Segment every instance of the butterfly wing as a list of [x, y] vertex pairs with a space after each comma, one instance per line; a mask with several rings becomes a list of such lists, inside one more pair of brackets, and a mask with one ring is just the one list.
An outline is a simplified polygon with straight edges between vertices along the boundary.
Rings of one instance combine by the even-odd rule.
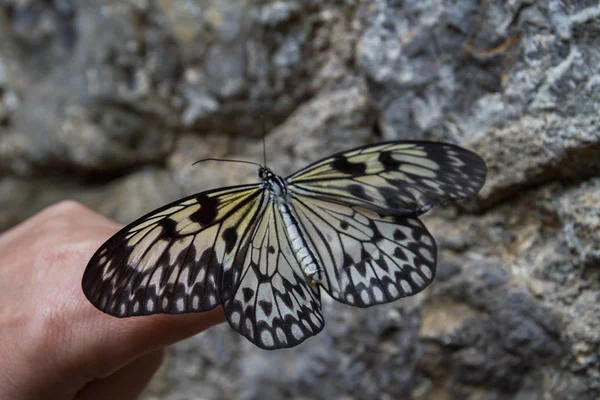
[[225, 302], [224, 306], [230, 325], [237, 331], [261, 348], [268, 349], [291, 347], [320, 332], [324, 325], [318, 288], [308, 283], [294, 254], [286, 232], [282, 217], [275, 203], [270, 203], [262, 215], [248, 249], [241, 274], [231, 297]]
[[340, 203], [360, 206], [377, 211], [385, 215], [407, 215], [423, 213], [434, 205], [474, 195], [481, 189], [486, 177], [486, 164], [477, 154], [450, 144], [430, 142], [389, 142], [380, 144], [363, 146], [346, 152], [342, 152], [317, 162], [297, 172], [285, 180], [296, 193]]
[[435, 275], [437, 253], [436, 244], [433, 238], [418, 218], [413, 216], [382, 216], [371, 210], [358, 206], [345, 205], [299, 195], [295, 195], [293, 203], [293, 207], [303, 234], [307, 238], [312, 251], [324, 273], [321, 285], [337, 301], [357, 307], [366, 307], [387, 302], [418, 293], [431, 283]]
[[91, 259], [85, 271], [82, 282], [83, 291], [89, 300], [100, 310], [118, 317], [162, 313], [178, 313], [207, 311], [224, 302], [231, 293], [232, 282], [238, 278], [233, 267], [239, 259], [244, 259], [250, 236], [268, 200], [268, 194], [258, 185], [244, 185], [201, 193], [183, 199], [154, 211], [125, 227], [101, 246]]

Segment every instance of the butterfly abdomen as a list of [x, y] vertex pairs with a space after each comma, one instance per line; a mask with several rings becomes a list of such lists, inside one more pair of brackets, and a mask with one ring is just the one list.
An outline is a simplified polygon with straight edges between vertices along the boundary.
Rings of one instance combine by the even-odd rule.
[[282, 215], [287, 235], [290, 241], [293, 252], [295, 257], [300, 264], [305, 275], [310, 278], [312, 282], [318, 282], [321, 280], [320, 271], [317, 265], [315, 256], [299, 227], [299, 223], [292, 213], [288, 204], [282, 201], [283, 202], [278, 202], [278, 208]]
[[309, 277], [312, 282], [319, 282], [321, 279], [320, 272], [315, 255], [300, 228], [299, 222], [293, 214], [290, 205], [291, 199], [289, 196], [287, 184], [284, 179], [274, 174], [268, 169], [264, 167], [262, 174], [264, 181], [271, 193], [271, 201], [276, 203], [283, 219], [287, 236], [291, 245], [294, 256], [300, 265], [305, 276]]

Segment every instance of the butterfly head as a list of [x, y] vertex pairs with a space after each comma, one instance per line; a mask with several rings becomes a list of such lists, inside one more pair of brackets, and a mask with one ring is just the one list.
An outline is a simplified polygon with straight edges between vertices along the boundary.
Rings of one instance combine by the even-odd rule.
[[275, 177], [275, 175], [269, 168], [262, 166], [259, 169], [259, 176], [262, 181], [266, 183], [267, 182], [271, 180]]

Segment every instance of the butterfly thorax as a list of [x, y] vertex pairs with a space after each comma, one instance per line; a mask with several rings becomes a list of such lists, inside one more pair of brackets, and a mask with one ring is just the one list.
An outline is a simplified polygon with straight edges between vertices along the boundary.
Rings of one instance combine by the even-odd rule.
[[282, 202], [286, 202], [286, 198], [288, 193], [287, 184], [284, 179], [274, 173], [266, 167], [261, 167], [259, 170], [259, 176], [266, 188], [272, 193], [274, 198], [278, 203]]

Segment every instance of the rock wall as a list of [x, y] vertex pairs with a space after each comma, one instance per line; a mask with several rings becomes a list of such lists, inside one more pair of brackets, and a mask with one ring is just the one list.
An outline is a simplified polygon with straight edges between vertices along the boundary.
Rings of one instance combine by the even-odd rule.
[[597, 399], [600, 395], [600, 6], [596, 0], [328, 0], [101, 0], [0, 0], [0, 229], [6, 229], [60, 198], [73, 198], [123, 223], [183, 195], [219, 186], [257, 180], [255, 169], [233, 164], [225, 169], [207, 163], [191, 168], [193, 161], [212, 155], [262, 162], [261, 119], [265, 121], [268, 164], [283, 175], [330, 153], [372, 141], [411, 138], [449, 141], [477, 151], [489, 164], [488, 180], [478, 199], [430, 212], [423, 218], [440, 246], [438, 278], [424, 293], [393, 304], [363, 310], [325, 301], [326, 328], [321, 334], [295, 349], [264, 353], [223, 325], [171, 348], [168, 361], [146, 393], [146, 398], [189, 399], [373, 398], [390, 399]]

